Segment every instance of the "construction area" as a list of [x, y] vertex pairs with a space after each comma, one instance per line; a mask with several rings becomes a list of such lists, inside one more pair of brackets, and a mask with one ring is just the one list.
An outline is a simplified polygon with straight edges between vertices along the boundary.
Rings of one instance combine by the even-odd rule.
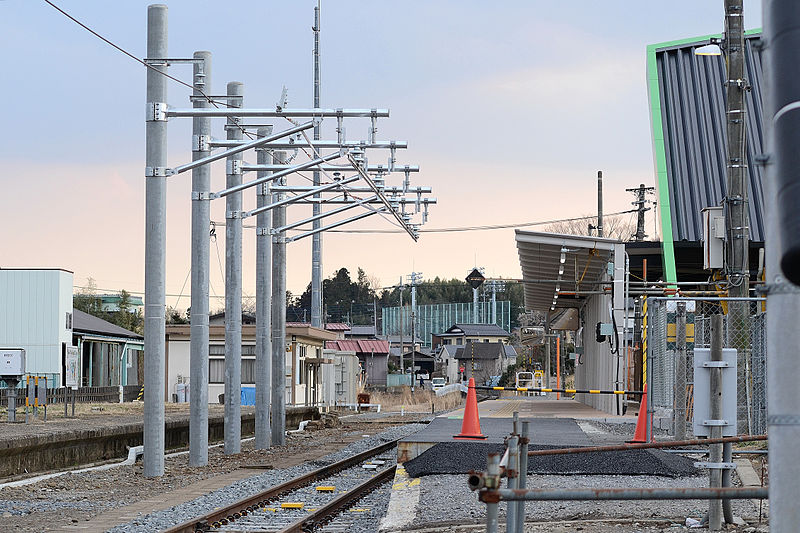
[[[79, 147], [96, 146], [109, 160], [88, 166], [86, 151], [71, 159], [52, 145], [43, 168], [29, 130], [1, 140], [14, 156], [0, 156], [0, 175], [18, 176], [3, 208], [16, 223], [0, 267], [0, 531], [101, 533], [320, 532], [640, 533], [703, 530], [741, 533], [800, 532], [800, 365], [796, 364], [800, 342], [800, 150], [800, 8], [790, 0], [719, 0], [720, 13], [688, 17], [689, 0], [655, 13], [650, 6], [608, 4], [590, 17], [584, 8], [524, 2], [505, 7], [418, 2], [331, 5], [331, 93], [336, 105], [322, 104], [322, 0], [228, 5], [213, 17], [197, 1], [93, 7], [45, 0], [37, 5], [0, 2], [0, 33], [13, 40], [35, 32], [50, 49], [35, 48], [39, 71], [79, 57], [81, 70], [105, 64], [92, 45], [140, 68], [136, 92], [111, 91], [124, 109], [107, 134], [76, 132]], [[76, 185], [42, 208], [49, 220], [19, 227], [21, 197], [32, 196], [30, 171]], [[65, 101], [50, 121], [73, 123], [104, 107], [71, 71]], [[292, 54], [311, 37], [311, 65], [300, 78], [310, 88], [308, 108], [275, 81], [307, 63]], [[0, 63], [25, 95], [39, 74], [23, 70], [13, 46], [0, 47]], [[72, 219], [87, 224], [70, 239], [36, 240], [54, 232], [49, 223], [66, 204]], [[134, 121], [126, 106], [144, 95], [145, 113]], [[67, 61], [59, 55], [76, 36], [86, 39]], [[122, 41], [133, 28], [143, 49], [135, 53]], [[417, 135], [421, 149], [393, 135], [407, 130]], [[126, 140], [125, 150], [101, 148], [115, 136]], [[398, 100], [398, 114], [378, 105], [385, 96]], [[26, 128], [30, 118], [14, 108], [12, 122]], [[744, 8], [763, 27], [745, 30]], [[514, 212], [527, 222], [497, 223]], [[454, 222], [428, 227], [437, 214]], [[127, 234], [132, 210], [138, 231]], [[632, 88], [647, 96], [635, 105]]]

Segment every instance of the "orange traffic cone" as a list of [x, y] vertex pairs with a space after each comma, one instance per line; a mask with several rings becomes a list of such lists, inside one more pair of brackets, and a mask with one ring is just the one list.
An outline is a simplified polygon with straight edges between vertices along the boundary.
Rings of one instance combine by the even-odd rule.
[[476, 392], [474, 378], [470, 378], [468, 385], [468, 390], [462, 425], [462, 429], [460, 434], [454, 436], [455, 439], [487, 439], [486, 435], [481, 434]]
[[[647, 413], [647, 384], [645, 384], [643, 388], [643, 393], [638, 415], [636, 428], [634, 438], [630, 441], [626, 441], [626, 443], [646, 443], [647, 441], [646, 435]], [[651, 441], [655, 441], [654, 440], [651, 434]]]

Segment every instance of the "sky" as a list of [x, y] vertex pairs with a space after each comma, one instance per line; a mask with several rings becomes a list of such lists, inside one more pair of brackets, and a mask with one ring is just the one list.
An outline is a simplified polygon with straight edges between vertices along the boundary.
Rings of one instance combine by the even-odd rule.
[[[378, 138], [408, 141], [409, 149], [398, 151], [398, 164], [420, 165], [421, 172], [412, 176], [412, 185], [431, 186], [438, 201], [422, 230], [535, 222], [596, 213], [596, 172], [604, 171], [604, 212], [631, 210], [632, 195], [625, 188], [655, 184], [646, 79], [646, 45], [723, 31], [723, 0], [674, 0], [668, 2], [617, 0], [534, 1], [424, 0], [385, 1], [323, 0], [321, 32], [322, 108], [389, 108], [392, 116], [378, 121]], [[78, 288], [92, 278], [99, 289], [141, 291], [144, 285], [144, 67], [104, 43], [40, 0], [0, 0], [0, 66], [4, 107], [0, 132], [1, 267], [56, 267], [73, 271]], [[169, 1], [169, 57], [190, 57], [196, 49], [213, 52], [211, 93], [223, 95], [228, 81], [243, 82], [246, 107], [274, 107], [285, 85], [291, 107], [312, 107], [313, 0]], [[343, 265], [354, 274], [361, 267], [381, 286], [391, 286], [415, 270], [425, 277], [462, 278], [476, 265], [492, 277], [521, 277], [513, 229], [422, 234], [416, 244], [404, 233], [324, 234], [323, 271], [326, 278]], [[135, 56], [145, 57], [147, 1], [53, 0], [56, 5]], [[181, 309], [189, 305], [190, 233], [190, 175], [169, 178], [167, 214], [167, 304]], [[287, 289], [299, 295], [311, 280], [310, 238], [288, 245]], [[169, 120], [169, 167], [190, 161], [191, 119]], [[224, 295], [224, 229], [211, 245], [211, 296]], [[243, 289], [246, 296], [254, 292], [254, 229], [244, 230]], [[187, 88], [169, 81], [168, 102], [171, 107], [190, 107]], [[745, 0], [746, 29], [761, 27], [761, 1]], [[386, 220], [374, 216], [347, 228], [394, 230]], [[346, 122], [348, 140], [366, 138], [367, 121]], [[169, 74], [190, 83], [191, 66], [175, 64]], [[214, 191], [224, 186], [224, 166], [215, 165], [212, 176]], [[290, 221], [310, 216], [310, 207], [289, 208]], [[212, 220], [224, 221], [224, 201], [212, 203]], [[335, 123], [323, 123], [323, 138], [333, 139]], [[386, 162], [388, 151], [371, 154], [370, 163]], [[253, 192], [244, 196], [245, 210], [256, 205]], [[221, 122], [214, 123], [214, 137], [225, 138]], [[393, 175], [386, 184], [399, 184], [402, 175]], [[303, 177], [292, 177], [289, 184], [307, 183]], [[646, 230], [653, 236], [654, 221], [649, 217]], [[286, 121], [275, 121], [276, 130], [289, 126]], [[244, 161], [256, 161], [251, 151]]]

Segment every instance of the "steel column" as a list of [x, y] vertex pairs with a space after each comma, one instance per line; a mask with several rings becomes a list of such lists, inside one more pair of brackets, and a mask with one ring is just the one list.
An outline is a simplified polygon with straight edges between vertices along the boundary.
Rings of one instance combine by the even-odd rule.
[[[192, 170], [191, 252], [190, 379], [190, 403], [189, 466], [205, 466], [208, 462], [208, 392], [209, 338], [209, 255], [210, 201], [209, 197], [211, 169], [207, 164]], [[200, 51], [194, 53], [193, 74], [194, 96], [200, 96], [211, 86], [211, 52]], [[211, 154], [208, 144], [211, 134], [211, 118], [193, 118], [193, 162]], [[206, 99], [195, 98], [192, 105], [197, 109], [210, 105]]]
[[[285, 381], [286, 371], [286, 337], [285, 333], [286, 313], [286, 245], [284, 233], [273, 236], [272, 257], [272, 389], [271, 415], [272, 419], [271, 430], [273, 445], [285, 445], [285, 440], [286, 385]], [[280, 227], [286, 224], [286, 206], [280, 206], [273, 211], [273, 227]], [[285, 152], [274, 152], [274, 160], [281, 164], [285, 162]], [[273, 193], [272, 204], [283, 200], [284, 193]], [[281, 178], [281, 184], [285, 184], [285, 178]]]
[[[239, 191], [226, 196], [226, 203], [225, 312], [225, 382], [224, 403], [225, 428], [224, 451], [226, 455], [235, 454], [241, 452], [241, 367], [242, 269], [242, 193]], [[242, 153], [230, 155], [226, 160], [226, 188], [239, 186], [242, 182], [241, 168]], [[242, 108], [243, 83], [238, 82], [229, 82], [227, 86], [228, 106], [234, 108]], [[227, 130], [227, 139], [240, 140], [243, 136], [241, 128], [232, 127]], [[235, 116], [228, 116], [227, 125], [237, 126], [242, 119]]]
[[[270, 425], [271, 366], [272, 350], [271, 327], [272, 279], [271, 265], [272, 261], [271, 211], [266, 211], [257, 215], [256, 244], [256, 362], [255, 449], [269, 449], [271, 440]], [[266, 181], [256, 188], [257, 208], [270, 203], [270, 182]], [[272, 152], [264, 147], [257, 149], [257, 163], [262, 164], [272, 163]], [[258, 128], [258, 137], [264, 137], [270, 135], [272, 128]], [[268, 172], [258, 172], [258, 178], [266, 177]]]
[[[166, 61], [152, 61], [147, 71], [147, 85], [146, 98], [148, 114], [146, 124], [145, 247], [145, 307], [144, 330], [145, 375], [143, 441], [144, 447], [143, 472], [146, 477], [158, 477], [164, 474], [164, 408], [165, 324], [166, 214], [167, 121], [161, 112], [166, 110], [167, 91], [165, 74], [167, 70]], [[167, 58], [167, 5], [149, 5], [148, 10], [147, 41], [147, 57], [156, 60]]]

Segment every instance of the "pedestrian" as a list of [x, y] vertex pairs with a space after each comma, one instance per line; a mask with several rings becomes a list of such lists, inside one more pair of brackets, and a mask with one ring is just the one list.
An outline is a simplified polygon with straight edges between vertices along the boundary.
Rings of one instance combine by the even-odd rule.
[[424, 389], [424, 379], [423, 375], [421, 375], [419, 376], [420, 388]]

